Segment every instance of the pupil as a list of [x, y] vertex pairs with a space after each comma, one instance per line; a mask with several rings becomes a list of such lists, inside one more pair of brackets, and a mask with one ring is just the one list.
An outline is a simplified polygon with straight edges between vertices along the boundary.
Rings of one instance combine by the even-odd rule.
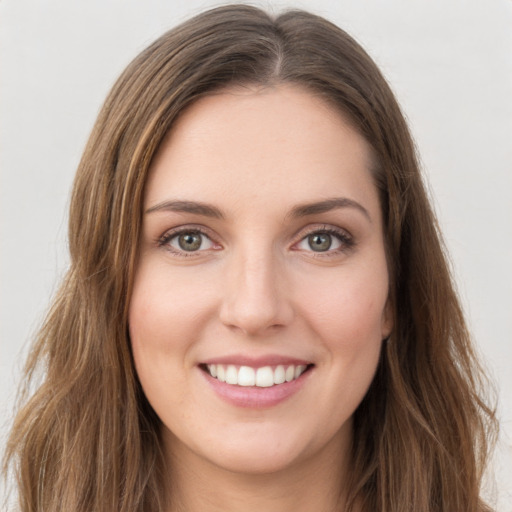
[[308, 240], [310, 246], [313, 251], [320, 252], [325, 251], [329, 249], [331, 245], [331, 235], [324, 233], [309, 235]]
[[196, 233], [186, 233], [188, 234], [183, 234], [179, 236], [178, 240], [180, 248], [186, 251], [194, 251], [199, 249], [201, 245], [201, 236]]

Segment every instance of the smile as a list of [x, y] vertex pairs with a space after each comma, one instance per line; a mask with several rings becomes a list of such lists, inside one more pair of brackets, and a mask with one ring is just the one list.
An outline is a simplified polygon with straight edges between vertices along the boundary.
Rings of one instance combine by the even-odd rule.
[[255, 387], [266, 388], [275, 386], [298, 379], [309, 367], [306, 365], [290, 365], [264, 366], [255, 368], [248, 366], [238, 366], [231, 364], [227, 365], [221, 364], [209, 364], [204, 366], [204, 369], [214, 378], [221, 382], [244, 387]]

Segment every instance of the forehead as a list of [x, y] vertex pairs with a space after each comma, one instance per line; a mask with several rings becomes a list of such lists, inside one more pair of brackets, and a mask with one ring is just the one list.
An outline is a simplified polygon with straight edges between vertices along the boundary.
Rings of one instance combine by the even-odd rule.
[[371, 149], [364, 139], [338, 111], [318, 97], [299, 87], [287, 85], [259, 88], [253, 87], [228, 89], [201, 99], [183, 112], [162, 144], [152, 164], [146, 190], [146, 207], [171, 197], [181, 199], [192, 199], [213, 202], [219, 201], [235, 208], [237, 202], [258, 201], [258, 206], [304, 202], [340, 195], [350, 195], [354, 200], [370, 202], [376, 200], [376, 191], [371, 174], [372, 160]]

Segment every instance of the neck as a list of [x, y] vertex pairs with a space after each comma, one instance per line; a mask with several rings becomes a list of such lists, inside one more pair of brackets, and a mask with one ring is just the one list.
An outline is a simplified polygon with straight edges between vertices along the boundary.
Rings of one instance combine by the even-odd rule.
[[335, 440], [323, 448], [322, 453], [317, 453], [314, 458], [306, 459], [274, 472], [268, 473], [233, 472], [220, 467], [191, 452], [188, 448], [179, 444], [170, 451], [170, 512], [233, 512], [242, 510], [246, 512], [260, 512], [264, 510], [275, 512], [309, 512], [313, 510], [320, 512], [340, 512], [345, 510], [346, 493], [344, 484], [347, 474], [347, 448]]

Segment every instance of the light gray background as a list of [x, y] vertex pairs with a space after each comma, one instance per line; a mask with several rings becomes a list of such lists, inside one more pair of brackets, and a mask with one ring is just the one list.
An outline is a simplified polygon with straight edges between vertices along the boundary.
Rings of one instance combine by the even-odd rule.
[[[287, 2], [276, 1], [255, 3], [277, 11], [284, 6], [302, 7], [327, 17], [356, 37], [381, 66], [403, 106], [416, 139], [452, 259], [461, 294], [478, 346], [499, 387], [502, 434], [495, 466], [499, 512], [512, 512], [512, 278], [512, 1], [407, 0], [307, 0]], [[3, 446], [15, 395], [15, 386], [27, 342], [37, 327], [67, 263], [66, 230], [69, 190], [80, 155], [101, 103], [116, 77], [134, 56], [161, 33], [185, 18], [219, 2], [164, 0], [0, 0], [0, 384], [0, 434]]]

